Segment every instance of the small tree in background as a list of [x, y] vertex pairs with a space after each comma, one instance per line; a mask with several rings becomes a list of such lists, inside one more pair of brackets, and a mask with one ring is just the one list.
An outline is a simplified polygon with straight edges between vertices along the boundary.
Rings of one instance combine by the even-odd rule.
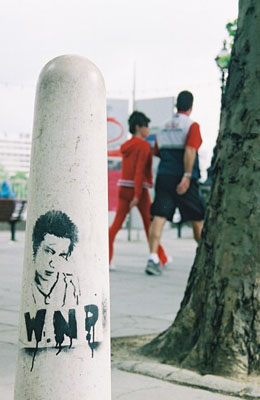
[[5, 168], [5, 167], [0, 164], [0, 183], [2, 180], [9, 179], [9, 175]]
[[26, 172], [22, 171], [18, 171], [9, 178], [12, 180], [16, 180], [27, 181], [28, 179], [28, 174]]
[[15, 174], [11, 175], [8, 173], [4, 166], [0, 165], [0, 186], [3, 180], [8, 180], [11, 185], [11, 186], [16, 198], [23, 199], [27, 199], [28, 183], [28, 175], [26, 172], [22, 171], [17, 171]]
[[12, 188], [15, 194], [16, 198], [23, 199], [27, 199], [28, 185], [28, 175], [26, 172], [22, 171], [17, 171], [15, 174], [10, 177], [10, 181], [12, 186]]

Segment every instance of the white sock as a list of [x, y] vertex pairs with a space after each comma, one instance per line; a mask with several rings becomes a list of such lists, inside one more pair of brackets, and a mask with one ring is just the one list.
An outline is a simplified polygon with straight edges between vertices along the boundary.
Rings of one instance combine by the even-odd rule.
[[159, 262], [159, 258], [157, 253], [150, 253], [149, 258], [151, 260], [155, 263], [158, 263]]

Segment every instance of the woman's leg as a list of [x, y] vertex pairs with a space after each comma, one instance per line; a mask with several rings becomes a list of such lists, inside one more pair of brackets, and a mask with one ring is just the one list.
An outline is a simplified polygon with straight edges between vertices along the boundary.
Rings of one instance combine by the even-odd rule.
[[[151, 217], [150, 212], [151, 200], [150, 195], [147, 189], [143, 189], [139, 202], [137, 206], [142, 217], [147, 238], [148, 240], [149, 234], [149, 230], [151, 223]], [[164, 265], [166, 264], [168, 259], [162, 246], [159, 243], [158, 251], [157, 251], [161, 264]]]
[[129, 196], [129, 188], [120, 187], [119, 192], [118, 202], [116, 214], [113, 222], [109, 229], [109, 263], [111, 262], [113, 255], [113, 246], [116, 235], [121, 228], [126, 216], [129, 211], [129, 204], [131, 200], [131, 196]]

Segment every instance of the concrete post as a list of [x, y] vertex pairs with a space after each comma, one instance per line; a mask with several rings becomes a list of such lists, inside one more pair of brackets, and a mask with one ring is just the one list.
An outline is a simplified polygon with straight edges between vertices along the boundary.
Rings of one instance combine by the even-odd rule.
[[28, 208], [20, 321], [19, 346], [15, 387], [15, 400], [110, 400], [110, 337], [109, 314], [108, 236], [106, 103], [103, 78], [96, 66], [86, 59], [76, 56], [61, 56], [50, 61], [43, 69], [39, 78], [36, 95]]

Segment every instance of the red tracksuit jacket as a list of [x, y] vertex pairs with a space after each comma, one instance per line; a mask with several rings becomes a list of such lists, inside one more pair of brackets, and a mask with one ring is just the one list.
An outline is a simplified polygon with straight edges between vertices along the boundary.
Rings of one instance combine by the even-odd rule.
[[122, 174], [121, 178], [118, 182], [118, 186], [130, 187], [134, 187], [134, 197], [139, 198], [144, 187], [147, 189], [152, 187], [152, 153], [150, 145], [147, 141], [134, 136], [130, 139], [122, 144], [121, 148], [122, 158]]

